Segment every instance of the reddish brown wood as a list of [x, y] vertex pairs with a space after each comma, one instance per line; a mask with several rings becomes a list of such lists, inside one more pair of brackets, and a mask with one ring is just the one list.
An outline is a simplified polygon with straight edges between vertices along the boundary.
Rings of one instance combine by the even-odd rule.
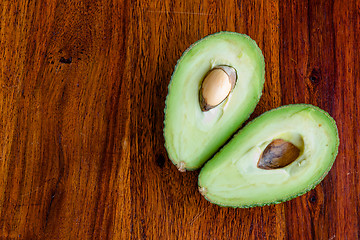
[[[359, 239], [360, 233], [359, 127], [360, 67], [359, 62], [360, 2], [355, 0], [343, 1], [224, 1], [127, 1], [113, 0], [83, 1], [77, 0], [55, 1], [24, 1], [4, 0], [0, 5], [0, 239], [260, 239]], [[207, 35], [222, 30], [234, 31], [248, 34], [257, 42], [265, 57], [266, 67], [266, 81], [262, 98], [251, 118], [275, 107], [292, 103], [311, 103], [329, 112], [337, 121], [341, 141], [338, 158], [329, 174], [320, 185], [310, 192], [289, 202], [260, 208], [246, 209], [221, 208], [206, 201], [197, 190], [198, 171], [179, 173], [168, 159], [162, 133], [167, 86], [177, 60], [189, 45]]]

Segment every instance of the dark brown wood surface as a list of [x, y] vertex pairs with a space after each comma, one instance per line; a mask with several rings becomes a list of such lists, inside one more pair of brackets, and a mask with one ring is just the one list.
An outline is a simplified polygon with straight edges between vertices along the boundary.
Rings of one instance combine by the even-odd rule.
[[[144, 1], [99, 0], [95, 1], [68, 0], [64, 1], [16, 1], [2, 0], [0, 7], [0, 239], [350, 239], [360, 239], [360, 106], [360, 0], [290, 1], [174, 1], [170, 0]], [[291, 103], [311, 103], [329, 112], [337, 121], [341, 142], [337, 159], [328, 176], [312, 191], [291, 201], [277, 205], [250, 209], [221, 208], [206, 201], [197, 190], [198, 171], [179, 173], [168, 159], [162, 133], [167, 86], [177, 60], [189, 45], [207, 35], [222, 30], [234, 31], [247, 34], [256, 41], [263, 52], [266, 64], [266, 82], [261, 100], [251, 119], [272, 108]]]

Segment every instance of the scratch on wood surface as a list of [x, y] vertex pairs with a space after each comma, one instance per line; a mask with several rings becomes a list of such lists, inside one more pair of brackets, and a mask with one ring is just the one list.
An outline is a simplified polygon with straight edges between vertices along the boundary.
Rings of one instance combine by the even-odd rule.
[[204, 211], [202, 211], [196, 215], [194, 217], [190, 222], [189, 225], [192, 225], [200, 216], [204, 214], [204, 212], [212, 205], [208, 205], [207, 207], [202, 210]]
[[157, 10], [148, 10], [149, 13], [167, 14], [175, 14], [192, 15], [203, 15], [207, 16], [214, 15], [218, 15], [216, 14], [212, 14], [203, 12], [199, 12], [183, 11], [173, 11]]
[[[0, 238], [21, 239], [74, 239], [78, 238], [121, 239], [161, 238], [166, 239], [242, 239], [269, 238], [280, 239], [295, 236], [306, 239], [312, 236], [327, 240], [354, 239], [358, 236], [360, 218], [356, 208], [359, 202], [359, 186], [358, 182], [360, 151], [356, 146], [360, 140], [356, 125], [360, 117], [357, 96], [360, 96], [358, 78], [360, 53], [355, 40], [359, 33], [359, 1], [294, 1], [290, 4], [280, 1], [221, 1], [115, 1], [89, 1], [85, 4], [73, 4], [77, 1], [39, 1], [39, 4], [7, 3], [0, 10], [0, 68], [0, 131], [3, 135], [0, 145], [7, 152], [0, 154]], [[267, 68], [262, 98], [253, 114], [257, 115], [284, 104], [303, 102], [318, 105], [331, 113], [339, 124], [341, 148], [331, 176], [327, 177], [318, 192], [326, 204], [324, 215], [322, 203], [306, 207], [307, 200], [303, 198], [279, 205], [275, 210], [271, 207], [235, 210], [228, 208], [223, 209], [207, 202], [196, 191], [198, 172], [179, 174], [168, 164], [161, 168], [162, 162], [168, 160], [162, 136], [165, 98], [168, 88], [169, 78], [181, 50], [200, 38], [212, 33], [225, 30], [248, 34], [258, 45], [263, 53]], [[313, 69], [321, 69], [321, 81], [317, 85], [308, 80]], [[102, 135], [111, 124], [110, 141], [104, 142]], [[66, 60], [72, 55], [72, 64], [59, 64], [61, 56]], [[99, 185], [99, 176], [111, 180]], [[63, 89], [68, 86], [65, 97], [59, 91]], [[77, 66], [77, 56], [82, 57], [81, 64]], [[343, 114], [346, 107], [353, 114]], [[157, 157], [159, 161], [145, 161]], [[13, 159], [21, 160], [14, 166]]]

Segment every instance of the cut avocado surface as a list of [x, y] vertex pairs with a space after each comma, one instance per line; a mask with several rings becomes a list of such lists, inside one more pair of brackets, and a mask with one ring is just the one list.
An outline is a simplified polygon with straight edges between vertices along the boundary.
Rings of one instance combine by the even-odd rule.
[[[332, 166], [337, 154], [339, 142], [337, 127], [334, 120], [324, 111], [314, 106], [305, 104], [297, 104], [280, 107], [265, 113], [248, 124], [241, 130], [210, 160], [203, 167], [199, 176], [199, 191], [211, 202], [222, 206], [241, 207], [252, 207], [273, 204], [289, 200], [303, 194], [312, 189], [324, 178]], [[276, 151], [284, 146], [285, 151], [292, 152], [296, 149], [295, 154], [289, 155], [292, 162], [279, 167], [267, 165], [268, 169], [259, 167], [259, 162], [263, 161], [263, 155], [267, 153], [267, 158], [274, 156], [277, 160]], [[269, 150], [274, 155], [268, 155]]]
[[[165, 144], [169, 157], [180, 171], [198, 169], [221, 147], [251, 114], [259, 100], [263, 89], [265, 68], [263, 55], [255, 42], [246, 35], [230, 32], [220, 32], [206, 37], [195, 43], [187, 49], [177, 63], [169, 85], [168, 94], [166, 101], [164, 127]], [[213, 99], [207, 99], [207, 95], [214, 95]], [[233, 83], [233, 76], [237, 77]], [[219, 86], [218, 90], [213, 86]]]

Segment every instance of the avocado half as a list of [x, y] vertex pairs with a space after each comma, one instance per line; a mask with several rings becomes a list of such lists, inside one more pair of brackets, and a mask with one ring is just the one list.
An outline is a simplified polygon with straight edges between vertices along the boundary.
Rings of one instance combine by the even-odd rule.
[[[312, 189], [325, 177], [332, 166], [338, 152], [339, 140], [337, 128], [334, 120], [324, 111], [315, 106], [304, 104], [298, 104], [280, 107], [265, 113], [248, 124], [234, 136], [228, 144], [209, 161], [203, 167], [199, 175], [199, 191], [211, 202], [223, 206], [238, 207], [242, 208], [274, 204], [286, 201], [301, 195]], [[274, 139], [281, 139], [294, 145], [300, 150], [300, 154], [295, 161], [284, 167], [270, 170], [259, 168], [257, 164], [262, 153], [265, 149]]]
[[[177, 63], [169, 84], [165, 110], [164, 131], [165, 144], [169, 157], [177, 167], [181, 171], [198, 169], [221, 147], [252, 113], [261, 96], [264, 83], [265, 65], [263, 55], [255, 42], [246, 35], [232, 32], [220, 32], [204, 38], [195, 43], [187, 49]], [[230, 66], [236, 70], [237, 78], [235, 85], [225, 100], [209, 111], [202, 111], [199, 102], [199, 90], [204, 79], [209, 71], [218, 66]]]

